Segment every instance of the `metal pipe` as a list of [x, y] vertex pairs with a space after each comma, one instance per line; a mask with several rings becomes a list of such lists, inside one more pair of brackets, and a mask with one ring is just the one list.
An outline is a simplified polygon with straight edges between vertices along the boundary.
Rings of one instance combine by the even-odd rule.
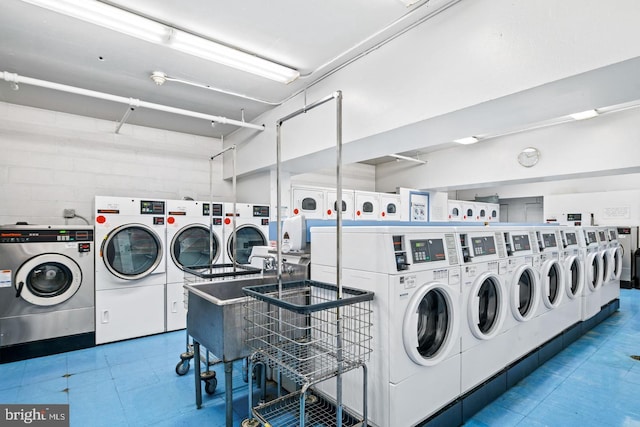
[[124, 124], [132, 112], [135, 111], [135, 108], [131, 107], [129, 107], [123, 116], [121, 120], [117, 126], [116, 125], [115, 133], [118, 134], [121, 128]]
[[233, 362], [228, 361], [224, 362], [225, 382], [225, 404], [226, 414], [225, 412], [226, 427], [233, 427], [233, 395], [232, 380]]
[[173, 107], [139, 100], [134, 98], [129, 98], [105, 93], [76, 87], [47, 81], [23, 76], [5, 71], [0, 73], [0, 79], [10, 82], [21, 83], [86, 96], [129, 105], [136, 107], [140, 107], [155, 110], [212, 121], [223, 124], [227, 124], [262, 131], [265, 129], [264, 125], [257, 125], [227, 118], [222, 116], [216, 116]]
[[233, 227], [232, 238], [234, 243], [233, 246], [233, 272], [236, 273], [237, 255], [237, 231], [236, 227], [237, 225], [236, 221], [237, 213], [236, 215], [237, 209], [236, 205], [237, 203], [237, 187], [236, 189], [237, 181], [236, 171], [237, 153], [236, 146], [234, 145], [232, 160], [232, 181], [233, 203], [233, 217], [232, 221]]

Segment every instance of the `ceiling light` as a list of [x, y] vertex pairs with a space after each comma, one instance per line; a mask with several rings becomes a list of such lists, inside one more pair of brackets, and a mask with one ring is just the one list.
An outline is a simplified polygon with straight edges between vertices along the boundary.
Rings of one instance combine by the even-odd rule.
[[415, 158], [397, 154], [389, 154], [390, 157], [393, 157], [397, 159], [398, 160], [403, 160], [410, 161], [422, 164], [426, 164], [427, 163], [426, 161]]
[[466, 137], [454, 140], [453, 142], [460, 144], [467, 145], [473, 144], [478, 142], [479, 140], [478, 138], [471, 136], [470, 137]]
[[582, 112], [571, 114], [569, 115], [575, 120], [583, 120], [595, 117], [599, 115], [599, 113], [594, 109], [590, 109], [592, 110], [587, 110]]
[[196, 36], [149, 19], [95, 0], [22, 0], [28, 3], [38, 6], [128, 35], [139, 39], [169, 47], [182, 52], [283, 83], [289, 83], [300, 77], [298, 71], [245, 52]]

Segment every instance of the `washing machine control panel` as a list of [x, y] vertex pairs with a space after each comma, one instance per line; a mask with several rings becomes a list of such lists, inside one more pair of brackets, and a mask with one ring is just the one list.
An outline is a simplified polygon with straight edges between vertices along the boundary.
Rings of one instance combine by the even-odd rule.
[[[213, 209], [211, 215], [211, 216], [216, 217], [222, 217], [223, 215], [223, 205], [221, 204], [214, 203], [213, 205]], [[202, 206], [203, 210], [202, 214], [204, 215], [202, 216], [209, 216], [210, 214], [210, 204], [205, 202]]]
[[140, 203], [140, 214], [149, 215], [165, 215], [165, 201], [155, 201], [141, 200]]
[[253, 208], [253, 217], [259, 217], [268, 218], [270, 214], [270, 207], [268, 206], [258, 205], [254, 205]]
[[93, 241], [93, 230], [73, 230], [55, 229], [57, 230], [46, 229], [38, 230], [32, 229], [30, 230], [2, 230], [0, 233], [0, 243], [32, 243], [55, 242], [66, 242], [89, 241]]

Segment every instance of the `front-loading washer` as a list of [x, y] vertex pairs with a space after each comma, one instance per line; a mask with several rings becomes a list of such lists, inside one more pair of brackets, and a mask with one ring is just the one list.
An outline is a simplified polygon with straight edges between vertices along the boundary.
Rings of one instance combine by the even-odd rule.
[[582, 296], [585, 279], [585, 269], [584, 262], [580, 254], [580, 249], [578, 237], [579, 230], [574, 227], [565, 227], [560, 228], [562, 240], [562, 248], [560, 252], [560, 256], [565, 270], [565, 294], [561, 300], [562, 309], [567, 316], [571, 325], [575, 325], [581, 321], [582, 307]]
[[471, 390], [502, 370], [510, 362], [509, 355], [512, 338], [510, 329], [506, 329], [505, 320], [509, 310], [509, 294], [507, 288], [507, 255], [502, 233], [482, 227], [456, 227], [456, 236], [461, 245], [463, 260], [461, 271], [462, 316], [460, 332], [461, 338], [461, 392], [465, 393]]
[[[417, 226], [413, 227], [366, 227], [355, 226], [342, 228], [342, 285], [374, 292], [372, 323], [372, 353], [368, 368], [368, 413], [370, 425], [381, 427], [416, 425], [450, 404], [459, 405], [460, 385], [460, 343], [459, 326], [462, 319], [460, 301], [460, 251], [453, 228]], [[332, 283], [336, 283], [336, 231], [334, 227], [311, 227], [311, 279]], [[362, 373], [351, 371], [342, 376], [343, 403], [356, 413], [362, 409]], [[334, 379], [317, 385], [327, 394], [335, 397], [336, 389]]]
[[496, 226], [495, 228], [503, 233], [507, 250], [507, 286], [509, 294], [510, 309], [505, 321], [506, 328], [515, 330], [512, 334], [513, 339], [509, 357], [512, 362], [521, 358], [534, 349], [540, 341], [540, 325], [535, 319], [541, 299], [541, 292], [538, 273], [533, 265], [539, 251], [535, 231], [532, 227], [520, 226], [509, 227], [505, 226]]
[[609, 268], [609, 275], [604, 279], [601, 294], [601, 305], [604, 306], [616, 300], [619, 300], [620, 292], [620, 282], [622, 271], [622, 264], [623, 254], [622, 249], [618, 241], [617, 231], [617, 227], [608, 227], [605, 231], [609, 243], [604, 255], [606, 257]]
[[215, 264], [224, 259], [222, 234], [223, 204], [189, 200], [167, 200], [167, 224], [166, 239], [168, 252], [166, 270], [166, 326], [167, 332], [186, 328], [186, 314], [184, 288], [185, 274], [184, 268]]
[[94, 231], [92, 226], [64, 225], [0, 225], [0, 363], [8, 362], [95, 346], [94, 297]]
[[162, 200], [141, 199], [137, 198], [95, 196], [95, 233], [96, 245], [101, 245], [95, 256], [96, 300], [96, 343], [99, 344], [165, 332], [166, 232], [166, 202]]
[[582, 313], [581, 320], [584, 321], [590, 319], [601, 311], [601, 292], [604, 275], [603, 257], [600, 251], [600, 246], [597, 229], [594, 227], [581, 227], [578, 234], [581, 256], [585, 266], [585, 283], [583, 287]]
[[269, 235], [270, 207], [265, 205], [246, 203], [236, 203], [235, 218], [235, 229], [233, 220], [234, 216], [233, 203], [228, 202], [224, 204], [225, 213], [223, 229], [223, 237], [225, 241], [224, 260], [224, 264], [238, 263], [236, 264], [246, 265], [250, 264], [250, 258], [253, 246], [270, 246]]
[[553, 226], [542, 226], [536, 230], [536, 240], [539, 250], [538, 259], [536, 263], [539, 272], [540, 290], [540, 301], [535, 321], [540, 324], [540, 334], [538, 335], [539, 345], [543, 344], [561, 333], [572, 324], [569, 313], [564, 311], [565, 307], [561, 305], [565, 297], [566, 277], [563, 263], [560, 258], [561, 244], [562, 240], [559, 227]]

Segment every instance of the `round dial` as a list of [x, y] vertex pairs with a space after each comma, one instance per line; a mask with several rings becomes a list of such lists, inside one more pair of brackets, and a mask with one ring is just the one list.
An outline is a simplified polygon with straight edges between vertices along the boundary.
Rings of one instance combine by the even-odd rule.
[[525, 167], [531, 167], [535, 165], [538, 161], [540, 156], [540, 152], [535, 148], [531, 147], [527, 147], [520, 152], [518, 156], [518, 160], [519, 164]]

